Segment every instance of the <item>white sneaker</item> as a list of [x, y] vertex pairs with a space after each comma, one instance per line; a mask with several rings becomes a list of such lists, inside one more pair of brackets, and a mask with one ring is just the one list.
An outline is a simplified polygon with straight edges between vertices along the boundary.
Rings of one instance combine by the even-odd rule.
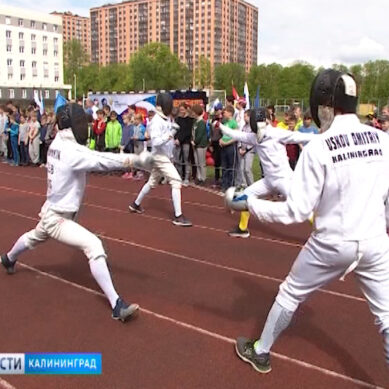
[[189, 185], [189, 180], [185, 179], [183, 182], [183, 186], [186, 187], [190, 186]]

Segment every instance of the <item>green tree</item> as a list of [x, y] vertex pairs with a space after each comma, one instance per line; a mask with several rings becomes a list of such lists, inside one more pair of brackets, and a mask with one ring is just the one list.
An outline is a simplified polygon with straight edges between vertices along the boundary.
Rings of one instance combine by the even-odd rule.
[[203, 89], [212, 85], [212, 69], [210, 60], [208, 59], [203, 55], [201, 55], [198, 60], [198, 63], [194, 73], [195, 82], [195, 86]]
[[245, 69], [243, 65], [235, 63], [229, 63], [216, 66], [214, 72], [214, 85], [215, 89], [225, 89], [227, 94], [232, 94], [232, 86], [235, 87], [239, 94], [243, 94], [243, 90], [244, 84], [246, 77]]
[[170, 49], [167, 45], [160, 43], [150, 43], [142, 48], [130, 58], [128, 83], [131, 89], [135, 90], [152, 89], [174, 89], [187, 88], [191, 82], [191, 78], [190, 73], [186, 65], [181, 63], [177, 56], [171, 53]]
[[74, 75], [79, 76], [79, 73], [82, 67], [88, 64], [89, 58], [81, 43], [75, 39], [71, 40], [63, 44], [64, 68], [64, 77], [65, 83], [73, 84]]

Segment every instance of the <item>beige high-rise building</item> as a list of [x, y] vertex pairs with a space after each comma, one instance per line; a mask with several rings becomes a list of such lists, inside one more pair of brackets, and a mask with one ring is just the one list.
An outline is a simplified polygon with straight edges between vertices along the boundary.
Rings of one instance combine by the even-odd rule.
[[258, 30], [258, 8], [242, 0], [129, 0], [121, 3], [104, 5], [90, 9], [91, 31], [91, 62], [103, 64], [122, 62], [128, 62], [131, 55], [144, 45], [151, 42], [161, 42], [167, 44], [172, 52], [176, 53], [182, 62], [187, 63], [190, 69], [195, 69], [199, 57], [203, 55], [209, 59], [212, 66], [229, 62], [242, 63], [248, 71], [252, 65], [257, 64]]
[[90, 28], [90, 18], [77, 15], [70, 12], [57, 12], [55, 11], [51, 14], [59, 16], [62, 18], [63, 41], [64, 43], [73, 39], [79, 40], [90, 57], [91, 53], [91, 49]]

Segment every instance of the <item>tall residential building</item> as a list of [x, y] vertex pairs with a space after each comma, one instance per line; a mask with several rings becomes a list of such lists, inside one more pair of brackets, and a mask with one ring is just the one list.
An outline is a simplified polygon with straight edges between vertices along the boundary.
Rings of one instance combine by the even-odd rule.
[[81, 16], [67, 12], [57, 12], [55, 11], [51, 14], [59, 16], [62, 18], [63, 42], [69, 41], [73, 39], [80, 41], [85, 50], [90, 57], [91, 50], [90, 45], [90, 18]]
[[5, 100], [11, 99], [24, 100], [32, 100], [35, 89], [42, 91], [43, 98], [47, 100], [54, 100], [58, 91], [69, 88], [63, 84], [62, 26], [62, 21], [60, 17], [15, 7], [0, 5], [0, 99]]
[[110, 4], [90, 9], [91, 31], [91, 58], [92, 62], [103, 64], [119, 62], [127, 62], [132, 54], [144, 45], [151, 42], [161, 42], [167, 44], [173, 52], [177, 54], [181, 61], [187, 63], [190, 69], [195, 69], [199, 56], [204, 55], [210, 60], [212, 65], [234, 62], [243, 64], [247, 70], [257, 62], [258, 32], [258, 8], [242, 0], [131, 0], [116, 4]]

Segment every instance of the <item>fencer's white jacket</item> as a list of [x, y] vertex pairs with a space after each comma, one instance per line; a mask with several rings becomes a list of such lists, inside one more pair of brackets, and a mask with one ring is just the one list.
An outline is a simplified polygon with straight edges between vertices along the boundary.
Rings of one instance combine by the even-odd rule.
[[361, 124], [357, 116], [353, 114], [336, 116], [330, 128], [324, 133], [316, 136], [304, 149], [300, 157], [293, 175], [289, 196], [285, 202], [273, 202], [248, 198], [249, 211], [254, 214], [262, 221], [288, 224], [305, 221], [313, 211], [315, 216], [313, 236], [322, 241], [358, 241], [378, 237], [386, 234], [387, 223], [386, 216], [389, 192], [389, 137], [380, 130]]
[[147, 126], [147, 130], [149, 134], [151, 142], [152, 151], [152, 155], [167, 156], [170, 160], [173, 156], [174, 140], [173, 140], [171, 123], [170, 123], [169, 119], [163, 119], [157, 112]]
[[249, 133], [230, 129], [222, 124], [221, 128], [223, 133], [231, 138], [240, 142], [251, 146], [255, 148], [261, 162], [264, 175], [267, 179], [289, 178], [293, 173], [293, 172], [289, 164], [285, 146], [287, 144], [302, 144], [304, 145], [312, 140], [317, 135], [304, 133], [296, 131], [285, 130], [273, 127], [269, 124], [264, 130], [264, 135], [260, 143], [258, 142], [256, 133], [251, 132]]
[[58, 132], [48, 151], [47, 160], [47, 173], [48, 177], [47, 194], [47, 200], [42, 209], [43, 210], [51, 209], [57, 212], [78, 212], [83, 198], [86, 184], [86, 176], [89, 171], [105, 171], [118, 169], [118, 170], [130, 167], [130, 159], [129, 154], [124, 154], [104, 153], [91, 150], [77, 143], [71, 129], [65, 129]]

